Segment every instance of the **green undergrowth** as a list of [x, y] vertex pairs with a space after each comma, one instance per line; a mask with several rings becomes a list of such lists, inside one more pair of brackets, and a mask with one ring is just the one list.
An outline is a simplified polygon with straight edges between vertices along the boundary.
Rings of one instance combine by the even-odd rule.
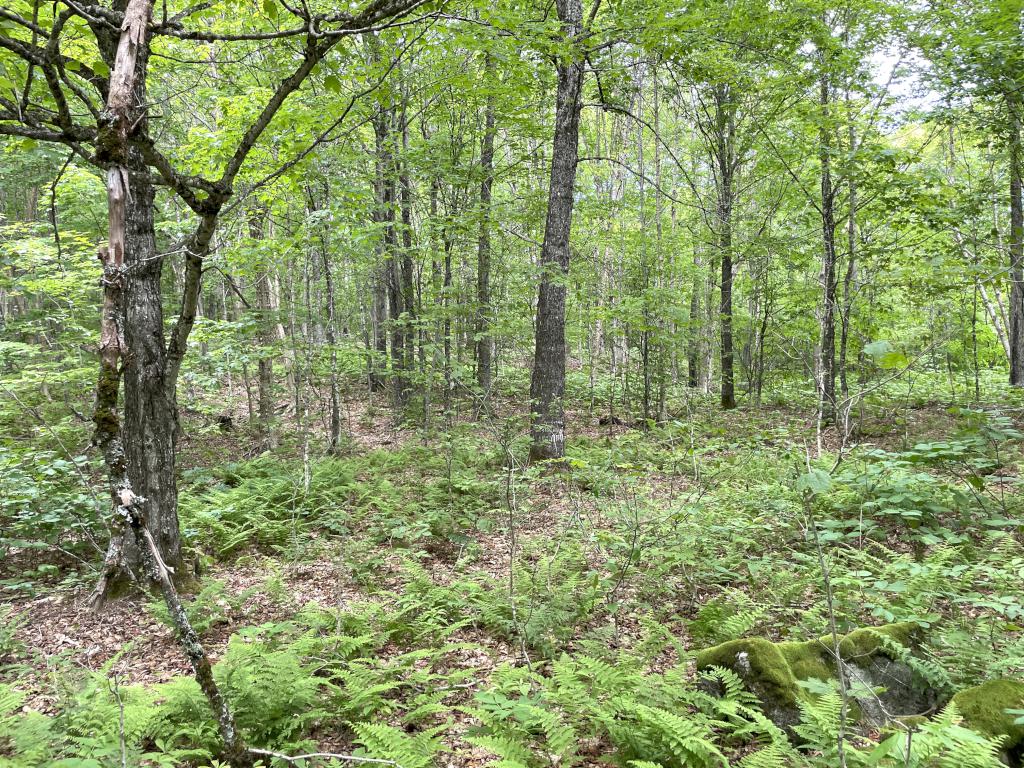
[[415, 546], [431, 540], [456, 545], [468, 543], [470, 532], [487, 525], [487, 514], [498, 505], [499, 489], [497, 481], [480, 471], [497, 460], [476, 442], [465, 440], [440, 446], [410, 445], [397, 451], [377, 450], [350, 457], [318, 459], [305, 468], [300, 462], [266, 454], [254, 460], [191, 473], [189, 486], [182, 493], [180, 510], [185, 536], [193, 545], [222, 558], [247, 548], [294, 552], [308, 545], [311, 531], [321, 536], [347, 537], [356, 532], [390, 545]]
[[[181, 483], [181, 515], [188, 547], [213, 569], [186, 600], [195, 627], [212, 642], [231, 637], [215, 668], [248, 740], [256, 746], [294, 754], [326, 743], [412, 768], [472, 760], [510, 768], [604, 764], [629, 768], [735, 765], [750, 767], [837, 765], [838, 694], [825, 683], [793, 702], [800, 721], [786, 734], [773, 725], [720, 659], [706, 662], [711, 688], [692, 671], [700, 650], [748, 637], [774, 644], [796, 678], [826, 680], [825, 659], [795, 652], [826, 633], [833, 617], [852, 654], [874, 651], [875, 635], [858, 629], [903, 623], [920, 628], [924, 641], [915, 652], [916, 670], [957, 691], [990, 680], [1024, 680], [1024, 562], [1017, 481], [1020, 436], [1006, 416], [977, 409], [949, 412], [945, 432], [887, 434], [885, 441], [851, 448], [832, 474], [835, 455], [810, 461], [827, 478], [810, 499], [798, 484], [807, 471], [807, 422], [787, 410], [722, 414], [697, 401], [662, 425], [572, 438], [562, 467], [522, 467], [521, 445], [495, 429], [416, 435], [397, 448], [312, 459], [308, 466], [281, 453], [187, 472]], [[57, 702], [53, 716], [24, 711], [23, 671], [39, 661], [12, 628], [23, 621], [16, 610], [0, 615], [0, 757], [19, 767], [51, 764], [79, 768], [120, 764], [119, 719], [123, 704], [129, 765], [212, 766], [220, 750], [216, 726], [194, 682], [185, 677], [147, 688], [122, 685], [113, 693], [109, 669], [84, 673], [71, 654], [51, 660], [45, 691]], [[971, 704], [962, 698], [930, 718], [916, 719], [908, 755], [906, 733], [870, 734], [845, 723], [847, 766], [993, 766], [1001, 732], [972, 723]], [[75, 466], [57, 465], [53, 496], [18, 497], [25, 531], [39, 508], [56, 514], [52, 529], [40, 517], [40, 541], [56, 535], [73, 508]], [[362, 600], [299, 608], [289, 579], [307, 560]], [[231, 590], [230, 569], [253, 566], [266, 577], [244, 591]], [[45, 580], [29, 573], [20, 579], [35, 590]], [[822, 564], [829, 570], [831, 602], [823, 585]], [[252, 612], [270, 608], [273, 622]], [[148, 608], [166, 622], [161, 604]]]

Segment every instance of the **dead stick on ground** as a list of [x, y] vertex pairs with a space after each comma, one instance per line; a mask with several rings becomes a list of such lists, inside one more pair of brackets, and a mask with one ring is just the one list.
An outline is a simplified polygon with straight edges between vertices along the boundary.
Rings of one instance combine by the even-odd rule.
[[352, 762], [367, 763], [392, 766], [394, 768], [403, 768], [397, 761], [385, 759], [364, 757], [344, 754], [318, 752], [292, 756], [268, 750], [254, 748], [249, 750], [252, 754], [276, 758], [294, 764], [302, 760], [313, 758], [322, 758]]

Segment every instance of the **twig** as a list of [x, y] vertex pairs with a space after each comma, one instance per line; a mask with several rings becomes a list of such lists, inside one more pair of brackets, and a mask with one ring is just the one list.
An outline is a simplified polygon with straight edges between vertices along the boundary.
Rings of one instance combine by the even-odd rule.
[[124, 703], [120, 691], [118, 674], [115, 672], [108, 681], [108, 685], [109, 689], [115, 698], [117, 702], [119, 713], [119, 743], [122, 768], [127, 768], [127, 753], [125, 733], [125, 724]]
[[[826, 605], [829, 621], [833, 652], [837, 660], [837, 672], [841, 701], [840, 717], [836, 739], [837, 753], [840, 768], [846, 768], [845, 745], [846, 726], [849, 709], [849, 694], [846, 679], [846, 674], [840, 652], [840, 643], [837, 629], [834, 599], [830, 570], [826, 561], [817, 528], [817, 523], [813, 510], [814, 500], [811, 492], [804, 491], [804, 507], [808, 527], [812, 534], [826, 593]], [[810, 450], [805, 448], [807, 471], [811, 473]]]
[[250, 748], [249, 752], [255, 755], [260, 755], [283, 760], [291, 764], [296, 764], [302, 760], [312, 758], [324, 758], [351, 762], [368, 763], [393, 766], [395, 768], [402, 768], [401, 764], [393, 760], [357, 756], [353, 755], [321, 752], [309, 753], [292, 756], [269, 750], [254, 748]]

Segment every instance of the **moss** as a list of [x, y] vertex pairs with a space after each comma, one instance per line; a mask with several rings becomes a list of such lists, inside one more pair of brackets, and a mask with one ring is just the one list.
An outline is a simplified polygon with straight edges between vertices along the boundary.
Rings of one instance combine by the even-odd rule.
[[[696, 657], [697, 669], [715, 666], [725, 667], [737, 672], [750, 687], [758, 686], [778, 701], [793, 705], [804, 693], [797, 681], [816, 679], [826, 681], [836, 677], [831, 650], [832, 636], [824, 636], [818, 639], [802, 642], [771, 642], [762, 638], [747, 638], [730, 641], [699, 652]], [[880, 635], [887, 637], [909, 648], [916, 643], [919, 627], [911, 622], [856, 630], [840, 639], [840, 651], [845, 659], [865, 658], [878, 653], [885, 653]], [[741, 668], [738, 659], [739, 653], [746, 653], [749, 671]]]
[[[793, 673], [778, 645], [762, 638], [751, 638], [731, 641], [699, 652], [696, 657], [697, 669], [704, 669], [715, 666], [734, 670], [759, 697], [767, 697], [783, 705], [795, 706], [800, 690]], [[746, 654], [746, 666], [740, 662], [739, 658], [742, 653]]]
[[835, 673], [827, 646], [818, 641], [809, 641], [805, 642], [781, 642], [776, 645], [788, 664], [795, 679], [800, 680], [818, 679], [824, 681], [835, 677]]
[[[849, 661], [871, 656], [880, 653], [889, 655], [882, 645], [883, 641], [880, 636], [886, 637], [909, 649], [917, 645], [920, 629], [917, 624], [910, 622], [904, 622], [876, 627], [858, 629], [845, 636], [840, 642], [840, 652], [844, 660]], [[831, 645], [831, 638], [822, 638], [821, 642]]]
[[964, 724], [974, 730], [991, 737], [1008, 736], [1003, 748], [1011, 750], [1020, 745], [1024, 745], [1024, 725], [1014, 725], [1015, 715], [1007, 714], [1006, 709], [1024, 709], [1024, 682], [1002, 679], [989, 681], [980, 685], [960, 691], [952, 699], [964, 720]]
[[[825, 636], [811, 641], [774, 643], [762, 638], [749, 638], [730, 641], [700, 652], [695, 656], [698, 670], [716, 666], [732, 670], [741, 678], [748, 689], [765, 704], [767, 714], [779, 723], [777, 717], [797, 717], [797, 703], [814, 696], [797, 682], [813, 679], [827, 681], [836, 679], [832, 636]], [[840, 639], [840, 652], [844, 659], [867, 663], [870, 657], [882, 654], [889, 656], [883, 645], [886, 637], [910, 649], [917, 644], [919, 627], [911, 622], [856, 630]], [[863, 713], [854, 703], [851, 717], [859, 720]], [[745, 662], [739, 656], [746, 653]]]

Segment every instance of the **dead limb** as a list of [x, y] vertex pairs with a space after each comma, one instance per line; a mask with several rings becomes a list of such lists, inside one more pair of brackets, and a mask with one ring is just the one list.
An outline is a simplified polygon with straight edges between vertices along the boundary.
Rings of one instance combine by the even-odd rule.
[[129, 527], [135, 537], [147, 576], [158, 585], [168, 610], [180, 644], [193, 667], [194, 675], [216, 718], [224, 747], [224, 758], [234, 768], [252, 768], [255, 759], [252, 751], [247, 749], [235, 723], [233, 715], [226, 700], [214, 680], [211, 663], [198, 637], [189, 620], [171, 579], [172, 569], [163, 562], [153, 537], [146, 527], [141, 505], [146, 499], [134, 495], [129, 487], [121, 487], [120, 492], [120, 503], [115, 510], [115, 517]]

